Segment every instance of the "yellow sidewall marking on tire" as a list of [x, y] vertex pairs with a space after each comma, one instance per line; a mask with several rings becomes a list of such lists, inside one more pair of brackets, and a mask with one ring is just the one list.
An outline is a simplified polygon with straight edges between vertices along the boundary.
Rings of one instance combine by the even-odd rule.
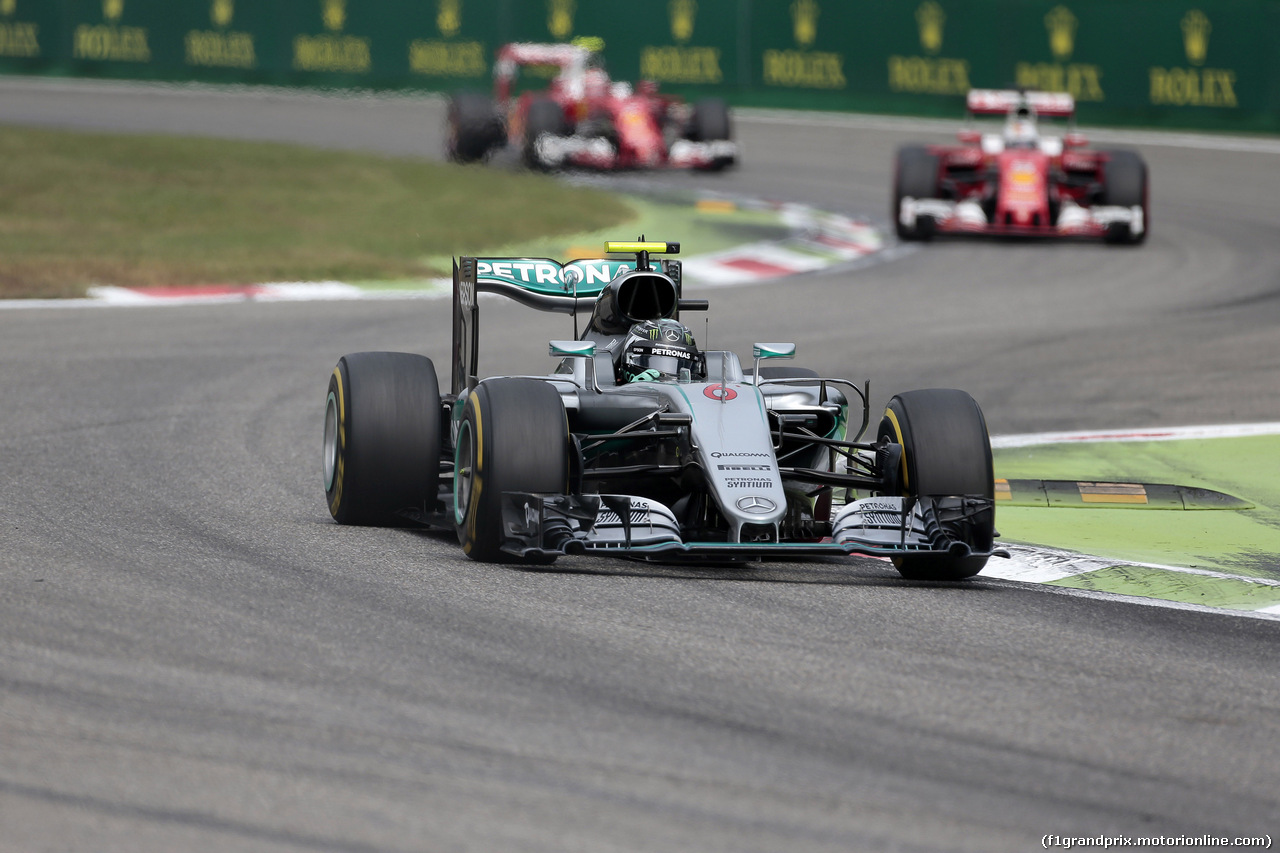
[[[886, 414], [892, 425], [897, 443], [903, 447], [903, 432], [895, 414], [891, 408], [886, 408]], [[901, 462], [901, 470], [903, 482], [904, 494], [909, 490], [909, 485], [907, 469], [907, 458], [904, 446]]]
[[336, 453], [337, 458], [333, 492], [333, 497], [329, 506], [332, 515], [336, 517], [341, 501], [343, 489], [345, 458], [345, 415], [344, 388], [340, 368], [336, 366], [333, 373], [336, 379], [338, 411], [338, 429]]

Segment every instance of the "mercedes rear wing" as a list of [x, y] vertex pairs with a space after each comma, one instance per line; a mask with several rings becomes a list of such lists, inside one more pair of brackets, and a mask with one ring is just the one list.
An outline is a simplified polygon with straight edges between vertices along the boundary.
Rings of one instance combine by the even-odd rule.
[[[478, 294], [483, 293], [500, 294], [537, 310], [574, 315], [581, 311], [592, 312], [600, 295], [613, 280], [648, 263], [638, 257], [622, 260], [610, 258], [583, 259], [564, 263], [545, 258], [477, 257], [455, 257], [453, 264], [453, 308], [451, 392], [456, 396], [478, 382]], [[681, 261], [663, 258], [659, 270], [675, 283], [677, 301], [681, 285]], [[647, 244], [609, 244], [611, 251], [629, 251], [618, 247]]]

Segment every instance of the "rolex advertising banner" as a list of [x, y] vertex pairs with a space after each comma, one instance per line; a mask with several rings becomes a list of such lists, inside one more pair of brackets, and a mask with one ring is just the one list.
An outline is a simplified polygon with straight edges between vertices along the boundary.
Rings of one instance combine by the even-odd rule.
[[[588, 37], [601, 41], [609, 72], [618, 80], [656, 80], [663, 89], [688, 96], [719, 95], [738, 105], [959, 116], [969, 87], [1019, 87], [1071, 92], [1076, 98], [1081, 122], [1280, 131], [1280, 0], [837, 0], [0, 0], [0, 72], [353, 88], [447, 91], [489, 88], [495, 51], [509, 41], [552, 42]], [[524, 84], [541, 85], [533, 69]]]

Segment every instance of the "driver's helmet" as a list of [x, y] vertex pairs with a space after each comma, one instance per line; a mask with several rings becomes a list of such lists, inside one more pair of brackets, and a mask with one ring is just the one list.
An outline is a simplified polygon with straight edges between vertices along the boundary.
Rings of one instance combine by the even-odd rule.
[[605, 43], [603, 38], [591, 36], [580, 36], [571, 41], [574, 46], [583, 48], [587, 51], [586, 64], [587, 69], [597, 69], [603, 72], [606, 68], [603, 54]]
[[1021, 106], [1010, 114], [1005, 128], [1004, 139], [1006, 148], [1034, 148], [1038, 146], [1039, 136], [1034, 113], [1028, 106]]
[[623, 381], [670, 379], [681, 379], [681, 370], [688, 370], [688, 378], [694, 380], [704, 379], [706, 374], [705, 357], [699, 352], [691, 332], [678, 321], [671, 319], [661, 319], [634, 324], [625, 339], [619, 371]]

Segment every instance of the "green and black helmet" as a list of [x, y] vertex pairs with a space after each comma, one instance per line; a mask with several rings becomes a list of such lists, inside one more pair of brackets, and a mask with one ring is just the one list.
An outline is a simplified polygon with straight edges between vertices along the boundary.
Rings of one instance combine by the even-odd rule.
[[681, 370], [688, 370], [687, 378], [691, 380], [704, 380], [706, 373], [705, 358], [698, 349], [691, 332], [678, 321], [671, 319], [658, 319], [635, 324], [629, 331], [623, 349], [621, 371], [625, 380], [632, 380], [642, 375], [654, 379], [682, 379]]

